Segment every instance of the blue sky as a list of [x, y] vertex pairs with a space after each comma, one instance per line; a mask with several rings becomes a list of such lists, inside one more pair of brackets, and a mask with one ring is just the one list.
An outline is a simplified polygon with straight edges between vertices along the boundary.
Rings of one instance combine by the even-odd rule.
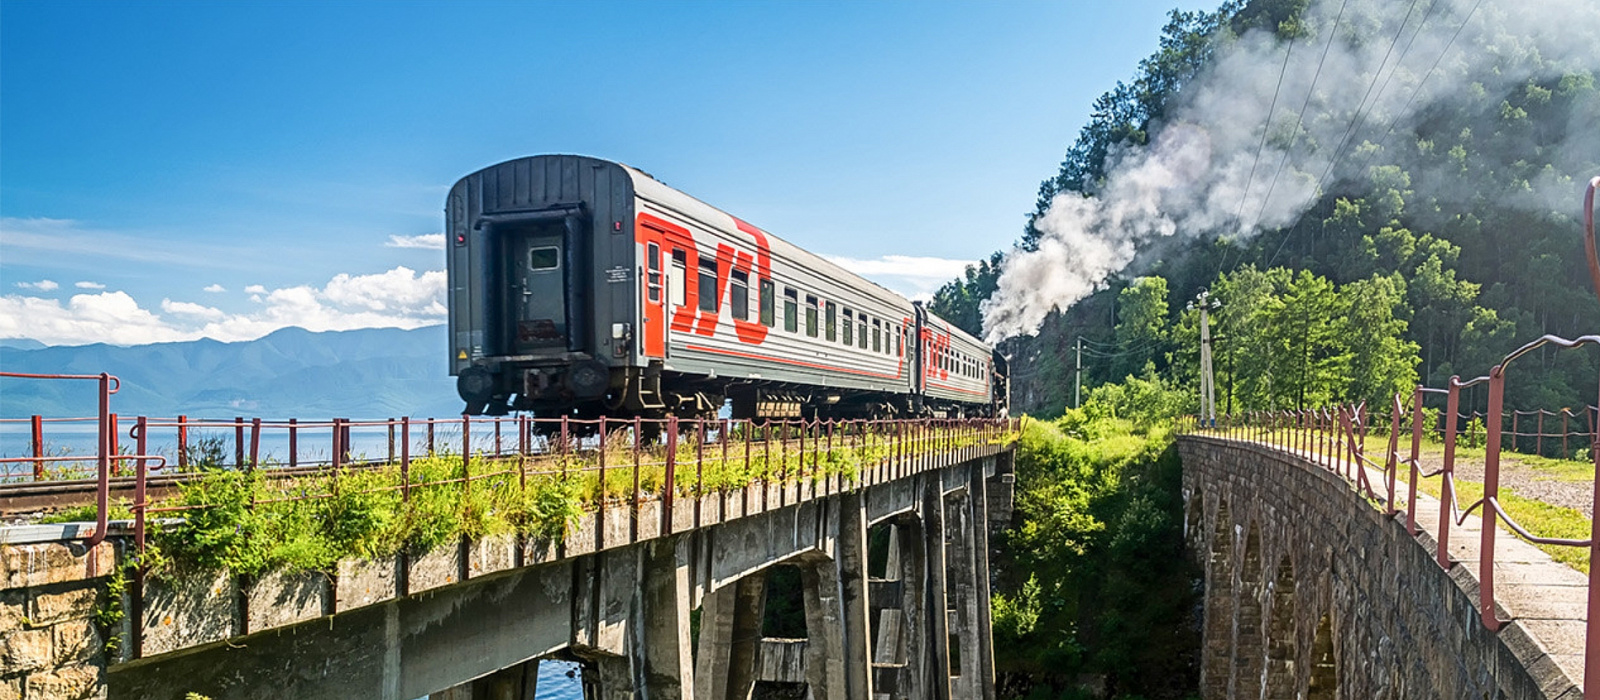
[[205, 336], [241, 341], [290, 324], [319, 330], [381, 325], [408, 327], [442, 321], [442, 251], [430, 247], [442, 227], [443, 194], [456, 179], [483, 166], [529, 153], [578, 153], [620, 160], [815, 252], [827, 254], [907, 295], [925, 294], [967, 263], [1012, 244], [1036, 195], [1087, 116], [1090, 103], [1154, 50], [1168, 9], [1210, 9], [1215, 3], [1162, 1], [961, 3], [806, 3], [52, 2], [0, 1], [0, 337], [30, 337], [52, 344], [156, 342]]

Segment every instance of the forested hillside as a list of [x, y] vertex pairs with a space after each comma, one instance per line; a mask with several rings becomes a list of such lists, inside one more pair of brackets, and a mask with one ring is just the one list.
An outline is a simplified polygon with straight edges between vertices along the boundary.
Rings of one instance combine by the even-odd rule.
[[[1056, 173], [1045, 179], [1021, 239], [938, 290], [932, 310], [995, 343], [1011, 358], [1013, 408], [1055, 421], [1029, 421], [1018, 455], [1017, 515], [996, 553], [995, 642], [1003, 696], [1039, 700], [1191, 698], [1198, 696], [1198, 573], [1183, 554], [1182, 503], [1169, 419], [1198, 404], [1199, 313], [1186, 307], [1203, 288], [1221, 305], [1212, 314], [1219, 409], [1237, 411], [1380, 399], [1421, 382], [1440, 387], [1453, 373], [1476, 377], [1513, 348], [1542, 334], [1600, 333], [1600, 306], [1589, 284], [1579, 227], [1583, 186], [1600, 171], [1600, 13], [1593, 4], [1532, 0], [1240, 0], [1210, 12], [1172, 13], [1159, 50], [1099, 100]], [[1521, 361], [1505, 398], [1515, 407], [1555, 409], [1594, 402], [1595, 353], [1549, 353]], [[1074, 409], [1074, 370], [1081, 346], [1083, 407]], [[1486, 397], [1469, 393], [1464, 412]]]
[[[932, 309], [975, 333], [984, 332], [1013, 357], [1013, 396], [1017, 409], [1052, 415], [1071, 403], [1077, 338], [1083, 338], [1084, 387], [1149, 373], [1192, 385], [1198, 361], [1197, 314], [1184, 306], [1204, 287], [1223, 305], [1213, 317], [1221, 410], [1318, 405], [1331, 400], [1373, 400], [1421, 381], [1438, 387], [1453, 374], [1477, 376], [1514, 347], [1545, 333], [1571, 335], [1600, 330], [1600, 309], [1585, 271], [1580, 225], [1582, 187], [1600, 168], [1600, 20], [1592, 4], [1469, 0], [1367, 1], [1256, 0], [1226, 3], [1213, 13], [1172, 13], [1159, 51], [1141, 63], [1131, 79], [1103, 95], [1057, 173], [1042, 182], [1036, 207], [1015, 249], [997, 253], [936, 293]], [[1593, 402], [1594, 357], [1571, 353], [1545, 356], [1507, 389], [1514, 407], [1550, 409]]]

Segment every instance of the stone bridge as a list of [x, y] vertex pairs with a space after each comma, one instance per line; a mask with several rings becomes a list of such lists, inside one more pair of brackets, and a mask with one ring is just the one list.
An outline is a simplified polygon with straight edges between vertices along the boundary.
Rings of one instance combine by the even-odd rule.
[[[560, 542], [542, 544], [511, 536], [461, 543], [418, 556], [341, 563], [336, 572], [242, 579], [224, 574], [180, 584], [152, 582], [120, 599], [130, 614], [113, 630], [93, 623], [94, 601], [117, 597], [105, 575], [130, 544], [115, 537], [87, 553], [64, 543], [0, 544], [7, 571], [0, 585], [0, 612], [9, 623], [0, 635], [0, 698], [88, 697], [180, 699], [193, 692], [211, 698], [394, 699], [534, 698], [537, 661], [554, 657], [580, 663], [586, 699], [658, 698], [714, 700], [768, 696], [876, 700], [994, 699], [995, 693], [989, 616], [988, 533], [1010, 519], [1012, 445], [980, 443], [897, 459], [864, 470], [854, 483], [835, 478], [743, 488], [665, 505], [659, 500], [592, 511]], [[770, 637], [762, 627], [774, 604], [803, 611], [804, 636]], [[771, 587], [772, 574], [782, 568], [799, 586]], [[122, 652], [102, 651], [105, 634], [122, 636]]]
[[[1437, 541], [1425, 529], [1410, 535], [1403, 514], [1393, 517], [1358, 493], [1347, 478], [1316, 455], [1234, 436], [1195, 434], [1178, 438], [1184, 473], [1187, 541], [1204, 570], [1205, 583], [1201, 687], [1204, 700], [1365, 700], [1427, 698], [1470, 700], [1581, 698], [1586, 578], [1506, 533], [1497, 533], [1499, 631], [1490, 631], [1479, 618], [1477, 545], [1482, 525], [1472, 516], [1450, 541], [1448, 570], [1436, 563]], [[1439, 502], [1418, 497], [1417, 523], [1438, 522]], [[1380, 474], [1368, 471], [1372, 484], [1382, 483]]]

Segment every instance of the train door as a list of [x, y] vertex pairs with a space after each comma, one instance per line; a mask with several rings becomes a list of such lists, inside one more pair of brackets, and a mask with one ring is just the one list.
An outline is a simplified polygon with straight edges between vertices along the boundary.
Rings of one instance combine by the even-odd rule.
[[930, 358], [931, 343], [929, 341], [929, 335], [926, 331], [926, 312], [919, 302], [914, 307], [913, 346], [915, 350], [911, 365], [914, 393], [919, 394], [925, 394], [927, 389], [925, 367]]
[[660, 358], [665, 356], [667, 321], [666, 310], [666, 295], [667, 277], [663, 261], [662, 244], [656, 240], [650, 240], [645, 243], [644, 290], [641, 339], [642, 343], [641, 351], [645, 357]]
[[562, 222], [529, 226], [517, 226], [500, 231], [505, 251], [503, 275], [506, 282], [507, 330], [511, 354], [529, 354], [555, 349], [566, 350], [569, 344], [569, 326], [567, 314], [566, 275], [576, 273], [568, 269], [570, 262]]
[[641, 353], [644, 357], [662, 359], [667, 356], [669, 327], [677, 323], [680, 331], [686, 331], [693, 313], [686, 315], [686, 285], [689, 281], [687, 266], [688, 255], [695, 250], [694, 240], [688, 229], [647, 213], [639, 213], [635, 239], [644, 258], [641, 291]]

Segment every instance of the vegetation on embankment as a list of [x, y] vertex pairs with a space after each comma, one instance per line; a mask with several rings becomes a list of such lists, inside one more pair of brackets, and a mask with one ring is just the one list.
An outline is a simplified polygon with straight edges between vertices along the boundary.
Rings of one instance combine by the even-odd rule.
[[[223, 571], [254, 576], [270, 572], [329, 571], [344, 557], [376, 558], [402, 552], [422, 553], [455, 540], [514, 534], [547, 541], [563, 538], [580, 517], [601, 502], [631, 503], [636, 493], [648, 501], [668, 490], [667, 449], [661, 442], [646, 442], [635, 455], [629, 427], [612, 432], [604, 454], [591, 450], [500, 457], [438, 453], [411, 460], [405, 471], [396, 463], [274, 478], [272, 459], [254, 471], [222, 468], [220, 450], [195, 449], [188, 462], [199, 474], [180, 485], [176, 495], [150, 505], [151, 537], [142, 562], [155, 575], [179, 575], [186, 570]], [[901, 433], [895, 423], [874, 427], [858, 423], [815, 428], [806, 438], [774, 428], [738, 426], [724, 444], [714, 432], [701, 444], [691, 432], [681, 435], [672, 456], [671, 492], [685, 498], [757, 484], [809, 484], [832, 478], [845, 485], [857, 481], [863, 469], [900, 455], [925, 453], [1014, 439], [999, 428], [986, 435], [966, 425]], [[52, 515], [56, 522], [94, 520], [93, 505]], [[111, 518], [131, 518], [126, 502], [113, 507]], [[748, 460], [743, 447], [744, 429], [751, 430]], [[601, 461], [608, 466], [602, 482]]]
[[1182, 533], [1181, 466], [1172, 443], [1171, 420], [1184, 398], [1162, 380], [1130, 378], [1123, 384], [1102, 386], [1090, 392], [1082, 409], [1069, 409], [1058, 420], [1026, 420], [1017, 456], [1016, 511], [1013, 528], [998, 539], [998, 586], [993, 601], [996, 660], [1003, 696], [1033, 700], [1076, 700], [1080, 698], [1179, 699], [1197, 695], [1199, 636], [1196, 620], [1198, 572], [1185, 554]]

